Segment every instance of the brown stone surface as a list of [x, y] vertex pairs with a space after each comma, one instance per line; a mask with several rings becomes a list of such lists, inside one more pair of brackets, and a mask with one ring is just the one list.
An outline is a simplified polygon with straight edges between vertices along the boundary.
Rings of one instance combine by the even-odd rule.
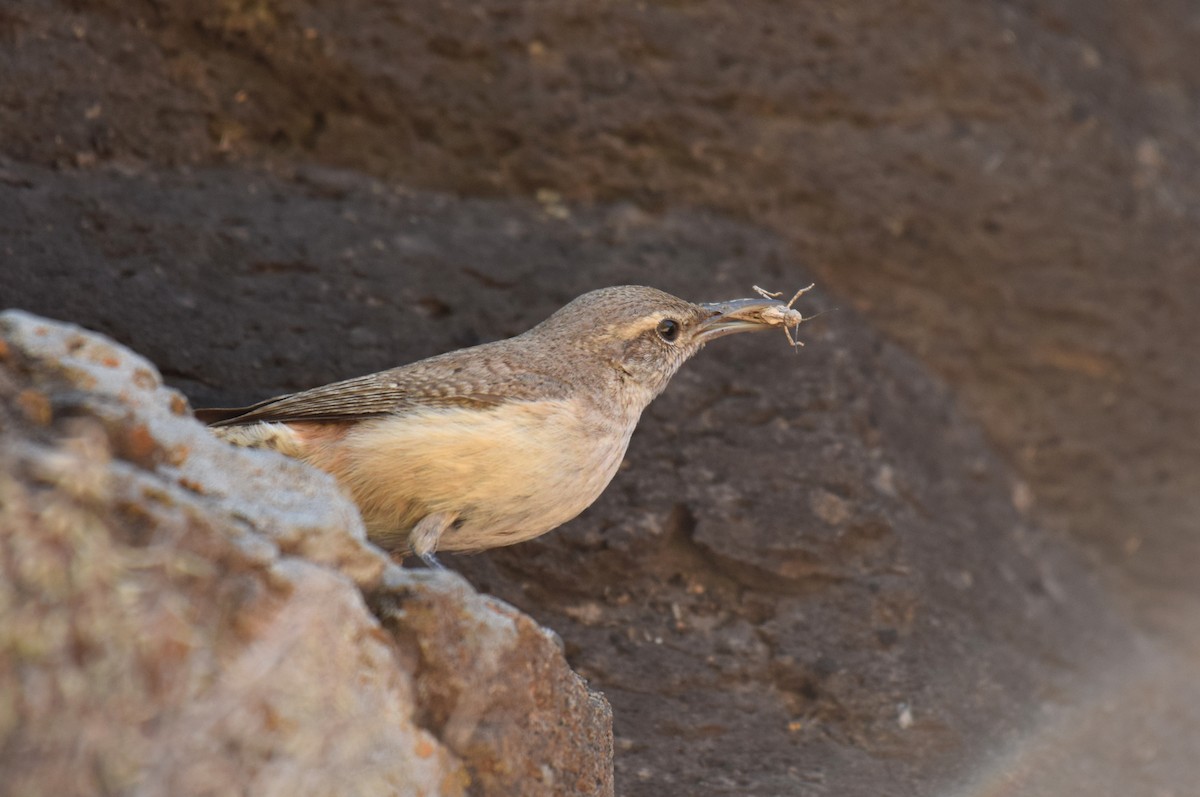
[[[570, 661], [613, 700], [621, 794], [1058, 794], [1073, 782], [1096, 794], [1189, 794], [1199, 777], [1184, 741], [1200, 734], [1195, 687], [1200, 441], [1197, 293], [1200, 80], [1194, 7], [1186, 0], [823, 3], [718, 2], [252, 3], [17, 0], [0, 14], [0, 302], [83, 323], [136, 347], [197, 402], [250, 400], [520, 331], [584, 289], [614, 282], [648, 282], [696, 300], [746, 294], [752, 282], [783, 290], [819, 280], [808, 308], [841, 308], [803, 328], [810, 345], [796, 358], [771, 339], [720, 342], [689, 366], [649, 413], [613, 489], [583, 518], [546, 540], [454, 563], [468, 578], [561, 632]], [[49, 410], [34, 392], [17, 400], [34, 419]]]
[[398, 588], [379, 594], [374, 602], [376, 612], [395, 639], [415, 675], [421, 723], [471, 765], [472, 779], [481, 795], [611, 795], [612, 728], [610, 704], [601, 696], [580, 687], [577, 677], [564, 677], [561, 642], [555, 635], [509, 605], [491, 597], [478, 595], [459, 578], [446, 578], [444, 573], [405, 573]]
[[[996, 751], [1018, 743], [1034, 718], [1054, 717], [1085, 699], [1096, 661], [1141, 660], [1125, 639], [1140, 637], [1070, 548], [1023, 517], [1022, 489], [942, 387], [844, 307], [806, 326], [807, 347], [797, 354], [769, 335], [720, 342], [688, 366], [643, 420], [624, 471], [595, 507], [569, 527], [540, 541], [450, 562], [477, 586], [521, 606], [562, 634], [570, 661], [613, 701], [621, 793], [769, 794], [829, 789], [842, 794], [871, 794], [893, 779], [910, 795], [965, 783]], [[219, 171], [184, 175], [46, 175], [22, 193], [21, 211], [62, 228], [64, 249], [95, 235], [74, 214], [101, 215], [118, 228], [136, 219], [150, 241], [186, 234], [169, 278], [153, 277], [153, 253], [94, 260], [86, 279], [96, 286], [92, 301], [68, 308], [145, 345], [198, 396], [215, 384], [260, 385], [257, 395], [378, 367], [375, 358], [398, 361], [477, 340], [487, 328], [516, 333], [589, 284], [627, 282], [653, 267], [658, 283], [701, 300], [742, 294], [737, 258], [765, 264], [771, 281], [796, 280], [774, 235], [717, 218], [678, 213], [658, 220], [624, 206], [577, 210], [558, 220], [536, 205], [454, 200], [322, 172], [304, 173], [298, 183], [259, 173], [248, 186]], [[496, 628], [450, 622], [441, 633], [406, 637], [407, 659], [450, 674], [492, 667], [468, 655], [474, 640], [494, 637]], [[201, 211], [209, 203], [231, 217], [259, 218], [234, 238]], [[592, 264], [588, 271], [545, 278], [566, 251]], [[182, 303], [195, 308], [185, 325], [163, 330], [158, 312]], [[444, 710], [427, 713], [421, 725], [436, 730], [459, 726]], [[466, 660], [439, 652], [444, 635], [465, 640]], [[525, 728], [524, 718], [500, 704], [497, 721]], [[229, 271], [214, 280], [211, 252], [219, 246]], [[311, 190], [340, 178], [345, 185], [335, 198]], [[426, 258], [464, 265], [458, 270], [421, 267]], [[689, 294], [684, 282], [706, 273], [706, 288]], [[282, 272], [252, 264], [291, 262]], [[471, 276], [481, 262], [489, 263], [485, 279]], [[829, 309], [818, 297], [806, 309]]]
[[[31, 316], [7, 312], [0, 321], [0, 614], [0, 763], [7, 795], [41, 794], [586, 795], [611, 793], [611, 714], [602, 697], [589, 693], [533, 622], [495, 600], [480, 598], [457, 576], [407, 574], [365, 543], [355, 511], [322, 474], [272, 456], [228, 448], [187, 417], [181, 396], [163, 388], [152, 365], [101, 338]], [[437, 655], [412, 656], [413, 640], [437, 639]], [[385, 628], [367, 608], [364, 597], [387, 608]], [[429, 664], [439, 660], [475, 662], [452, 670]], [[499, 760], [513, 772], [497, 773]]]
[[18, 0], [0, 15], [0, 132], [5, 156], [45, 165], [90, 168], [95, 164], [312, 163], [346, 167], [416, 186], [475, 194], [631, 201], [652, 209], [689, 205], [711, 208], [766, 226], [786, 237], [788, 251], [956, 386], [1032, 490], [1041, 517], [1151, 587], [1189, 588], [1200, 545], [1192, 531], [1200, 487], [1200, 443], [1176, 430], [1199, 426], [1194, 321], [1197, 189], [1200, 70], [1191, 54], [1200, 44], [1189, 0], [1149, 0], [980, 3], [900, 0], [831, 8], [826, 2], [569, 2], [547, 6], [523, 0], [253, 3]]

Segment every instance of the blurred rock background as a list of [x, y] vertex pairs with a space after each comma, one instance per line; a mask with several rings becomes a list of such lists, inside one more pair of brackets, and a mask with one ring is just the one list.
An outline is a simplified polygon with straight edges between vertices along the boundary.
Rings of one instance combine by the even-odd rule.
[[583, 290], [617, 282], [646, 282], [699, 301], [746, 295], [752, 283], [786, 291], [817, 280], [799, 356], [769, 336], [720, 342], [691, 363], [644, 419], [622, 474], [593, 510], [547, 539], [453, 563], [478, 588], [502, 597], [562, 634], [568, 661], [613, 703], [618, 794], [1187, 794], [1197, 775], [1188, 744], [1200, 729], [1195, 611], [1200, 535], [1200, 362], [1195, 352], [1200, 158], [1200, 12], [1185, 0], [1008, 2], [734, 3], [136, 2], [17, 0], [0, 11], [0, 303], [88, 326], [142, 353], [198, 404], [256, 399], [522, 331]]

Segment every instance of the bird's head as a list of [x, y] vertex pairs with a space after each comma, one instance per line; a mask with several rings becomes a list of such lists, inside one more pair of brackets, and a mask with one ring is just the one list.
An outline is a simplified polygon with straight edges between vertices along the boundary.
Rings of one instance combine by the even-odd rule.
[[746, 299], [720, 303], [692, 303], [657, 289], [643, 286], [617, 286], [592, 291], [575, 299], [532, 330], [547, 342], [553, 341], [560, 351], [583, 357], [610, 371], [625, 389], [626, 398], [640, 409], [661, 393], [679, 368], [710, 341], [734, 333], [766, 329], [761, 310], [765, 307], [783, 304], [767, 299]]

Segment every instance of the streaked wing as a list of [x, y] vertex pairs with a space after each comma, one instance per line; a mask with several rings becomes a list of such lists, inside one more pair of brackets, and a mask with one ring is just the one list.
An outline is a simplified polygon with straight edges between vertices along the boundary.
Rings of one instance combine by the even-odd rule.
[[540, 374], [514, 371], [510, 368], [476, 360], [465, 367], [450, 367], [434, 358], [417, 364], [350, 379], [270, 399], [242, 408], [197, 409], [195, 417], [208, 425], [221, 426], [261, 422], [317, 421], [352, 421], [383, 416], [409, 408], [466, 407], [487, 408], [497, 406], [507, 401], [562, 395], [569, 388]]

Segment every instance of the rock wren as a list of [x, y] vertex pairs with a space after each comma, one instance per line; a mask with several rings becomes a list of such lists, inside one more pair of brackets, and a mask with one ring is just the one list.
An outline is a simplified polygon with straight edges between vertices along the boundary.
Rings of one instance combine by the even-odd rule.
[[216, 434], [237, 445], [274, 449], [330, 472], [357, 502], [370, 539], [387, 550], [415, 554], [434, 567], [436, 550], [475, 551], [516, 543], [544, 534], [578, 515], [597, 498], [615, 475], [643, 409], [662, 391], [681, 365], [710, 341], [732, 333], [799, 324], [801, 313], [769, 297], [708, 304], [691, 303], [651, 287], [626, 286], [601, 289], [582, 295], [527, 332], [505, 340], [459, 350], [389, 370], [263, 401], [245, 408], [197, 410], [196, 417], [214, 427]]

